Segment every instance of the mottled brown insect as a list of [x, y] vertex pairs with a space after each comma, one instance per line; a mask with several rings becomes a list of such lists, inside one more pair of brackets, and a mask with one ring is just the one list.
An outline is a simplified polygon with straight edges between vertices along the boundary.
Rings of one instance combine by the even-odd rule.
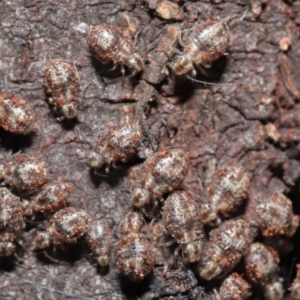
[[248, 250], [253, 239], [250, 226], [248, 223], [241, 219], [230, 220], [223, 223], [217, 228], [212, 230], [210, 233], [210, 241], [205, 245], [201, 259], [198, 264], [196, 271], [200, 277], [206, 280], [210, 280], [224, 272], [228, 271], [238, 263]]
[[183, 51], [176, 56], [170, 66], [174, 73], [179, 76], [188, 75], [195, 77], [197, 73], [196, 69], [200, 69], [203, 67], [210, 68], [212, 63], [218, 59], [226, 53], [226, 49], [229, 41], [229, 29], [227, 24], [223, 22], [216, 22], [210, 19], [209, 21], [196, 25], [193, 29], [188, 31], [189, 33], [184, 40], [179, 39], [179, 44], [183, 47]]
[[51, 244], [55, 246], [60, 246], [64, 244], [74, 244], [84, 235], [85, 235], [88, 229], [88, 225], [91, 220], [90, 216], [84, 211], [76, 209], [72, 207], [68, 207], [62, 209], [55, 213], [49, 221], [47, 227], [46, 232], [40, 232], [36, 237], [34, 241], [34, 249], [36, 250], [49, 248]]
[[207, 193], [207, 200], [209, 207], [206, 213], [203, 213], [203, 217], [204, 223], [209, 223], [218, 219], [218, 214], [227, 217], [240, 207], [243, 202], [247, 199], [247, 193], [250, 181], [250, 174], [242, 167], [238, 165], [234, 165], [232, 166], [228, 166], [221, 170], [217, 170], [214, 175], [211, 181], [208, 185], [206, 189]]
[[[113, 167], [118, 161], [124, 163], [136, 156], [141, 157], [140, 153], [146, 152], [148, 155], [156, 150], [157, 144], [148, 127], [146, 120], [145, 112], [149, 107], [149, 101], [140, 100], [135, 108], [135, 121], [131, 123], [127, 123], [116, 126], [112, 128], [102, 136], [89, 156], [89, 164], [92, 169], [99, 168], [106, 166], [105, 170], [108, 172], [112, 164]], [[147, 139], [149, 143], [149, 147], [144, 144]]]
[[263, 235], [269, 237], [279, 235], [293, 236], [299, 225], [299, 217], [293, 214], [292, 205], [291, 201], [282, 194], [278, 192], [264, 199], [257, 199], [257, 203], [254, 207], [251, 214], [247, 214], [245, 217], [252, 225], [260, 229]]
[[0, 178], [4, 179], [5, 183], [11, 186], [19, 191], [26, 191], [30, 192], [35, 191], [43, 186], [47, 182], [49, 175], [49, 171], [45, 163], [41, 161], [34, 157], [24, 154], [17, 154], [13, 156], [11, 161], [5, 163], [4, 165], [0, 166]]
[[4, 92], [0, 93], [0, 126], [5, 130], [15, 134], [25, 135], [38, 129], [38, 125], [35, 122], [35, 115], [32, 109], [28, 103], [23, 99], [19, 97], [14, 95], [10, 95]]
[[131, 200], [134, 206], [138, 208], [143, 208], [154, 203], [158, 200], [161, 200], [164, 194], [172, 191], [181, 184], [187, 172], [188, 157], [182, 150], [178, 149], [168, 150], [158, 152], [144, 162], [143, 165], [136, 169], [131, 173], [131, 189], [132, 191]]
[[46, 184], [42, 187], [41, 191], [37, 192], [39, 193], [33, 197], [28, 201], [23, 200], [24, 215], [31, 216], [35, 214], [40, 213], [55, 212], [67, 206], [67, 202], [71, 193], [73, 190], [73, 185], [61, 181], [57, 181], [52, 183]]
[[108, 266], [110, 262], [112, 243], [112, 232], [110, 227], [105, 220], [95, 220], [89, 223], [87, 232], [85, 236], [85, 239], [89, 247], [96, 258], [97, 262], [100, 266]]
[[166, 247], [170, 241], [169, 233], [165, 227], [164, 222], [161, 220], [157, 222], [151, 222], [147, 227], [147, 235], [149, 236], [151, 244], [153, 245], [153, 249], [155, 253], [155, 265], [167, 265], [168, 262], [171, 258], [173, 254], [171, 251], [170, 247]]
[[262, 286], [264, 288], [266, 299], [274, 300], [278, 300], [283, 299], [283, 289], [282, 285], [279, 280], [277, 273], [278, 269], [279, 258], [278, 254], [275, 250], [270, 247], [268, 247], [261, 243], [256, 242], [251, 245], [248, 252], [245, 256], [245, 260], [244, 260], [246, 275], [251, 281]]
[[140, 281], [144, 279], [152, 270], [154, 265], [155, 259], [154, 251], [152, 246], [145, 235], [141, 232], [144, 222], [142, 216], [137, 213], [132, 212], [127, 215], [124, 220], [122, 225], [122, 229], [125, 233], [125, 236], [117, 242], [116, 247], [116, 253], [117, 265], [123, 274], [133, 281]]
[[239, 274], [235, 273], [233, 273], [225, 279], [220, 288], [218, 300], [246, 300], [250, 298], [251, 292], [249, 283], [242, 278]]
[[121, 69], [121, 72], [124, 76], [125, 72], [125, 66], [129, 68], [133, 73], [133, 75], [140, 72], [144, 70], [144, 63], [140, 55], [136, 51], [132, 43], [131, 39], [127, 37], [122, 34], [122, 29], [112, 24], [99, 24], [91, 26], [88, 32], [87, 42], [91, 50], [99, 60], [100, 59], [103, 63], [112, 62], [115, 68], [119, 65]]
[[182, 251], [182, 255], [185, 261], [193, 263], [200, 260], [201, 255], [204, 243], [204, 237], [203, 226], [201, 222], [201, 217], [198, 204], [194, 198], [189, 194], [183, 191], [175, 191], [166, 200], [163, 207], [162, 218], [165, 225], [170, 234], [172, 235], [179, 244]]
[[264, 284], [270, 281], [278, 269], [279, 257], [276, 251], [270, 247], [268, 247], [261, 243], [256, 242], [251, 245], [248, 252], [245, 256], [245, 268], [247, 277], [253, 282], [259, 284]]
[[0, 188], [0, 229], [6, 228], [10, 228], [15, 231], [17, 231], [25, 227], [25, 225], [23, 219], [23, 210], [20, 198], [14, 195], [6, 188]]
[[0, 257], [9, 257], [14, 255], [16, 250], [15, 240], [16, 238], [15, 234], [12, 229], [5, 228], [0, 230]]
[[66, 119], [72, 119], [76, 117], [78, 108], [77, 107], [78, 81], [79, 82], [76, 69], [73, 65], [68, 62], [64, 61], [60, 59], [52, 59], [46, 66], [44, 72], [44, 81], [46, 92], [50, 95], [49, 102], [50, 104], [54, 105], [55, 108], [60, 110], [60, 111]]
[[107, 166], [107, 173], [109, 170], [109, 166], [114, 164], [119, 161], [124, 163], [136, 155], [141, 144], [142, 134], [139, 125], [128, 125], [130, 124], [118, 127], [115, 127], [111, 129], [105, 134], [101, 138], [97, 144], [93, 152], [89, 156], [89, 164], [91, 168], [100, 168], [106, 164]]
[[21, 229], [25, 228], [25, 224], [23, 218], [23, 210], [22, 205], [19, 198], [14, 195], [6, 188], [0, 188], [0, 257], [6, 257], [14, 255], [16, 246], [15, 245], [15, 240]]

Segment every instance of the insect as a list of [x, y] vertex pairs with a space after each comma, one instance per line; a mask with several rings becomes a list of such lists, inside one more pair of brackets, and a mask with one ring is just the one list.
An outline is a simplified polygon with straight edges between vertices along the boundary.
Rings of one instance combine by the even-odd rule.
[[192, 263], [200, 260], [201, 255], [204, 244], [204, 235], [203, 226], [201, 222], [201, 216], [199, 212], [199, 207], [195, 199], [187, 193], [183, 191], [175, 191], [168, 197], [163, 206], [162, 219], [167, 229], [179, 244], [182, 251], [182, 254], [185, 261]]
[[250, 174], [242, 167], [238, 165], [234, 165], [232, 166], [227, 166], [226, 168], [216, 171], [211, 181], [206, 188], [207, 196], [207, 201], [209, 208], [205, 219], [209, 220], [204, 223], [208, 223], [218, 219], [218, 214], [227, 217], [240, 207], [243, 202], [247, 199], [247, 192], [250, 182]]
[[85, 239], [89, 247], [96, 258], [97, 262], [100, 266], [108, 266], [110, 262], [110, 258], [112, 245], [112, 232], [110, 227], [105, 220], [94, 220], [89, 223], [87, 232], [85, 236]]
[[248, 252], [245, 256], [244, 262], [245, 266], [246, 276], [253, 282], [262, 286], [265, 292], [266, 299], [274, 300], [278, 300], [283, 299], [283, 288], [281, 283], [277, 275], [279, 259], [278, 253], [274, 249], [270, 247], [266, 247], [264, 244], [256, 242], [251, 245]]
[[123, 274], [133, 281], [140, 281], [144, 279], [152, 270], [154, 265], [155, 260], [155, 256], [154, 252], [153, 247], [147, 238], [145, 234], [142, 233], [142, 229], [144, 224], [144, 221], [141, 215], [135, 212], [127, 213], [122, 225], [122, 229], [125, 234], [125, 236], [118, 241], [116, 245], [116, 258], [117, 266]]
[[172, 150], [167, 150], [155, 153], [152, 157], [150, 157], [144, 162], [142, 166], [132, 172], [131, 177], [132, 180], [131, 185], [132, 194], [131, 195], [131, 200], [134, 206], [138, 208], [143, 208], [154, 203], [158, 200], [161, 200], [164, 194], [172, 191], [181, 184], [187, 172], [188, 157], [181, 149], [174, 149]]
[[95, 55], [98, 59], [104, 63], [112, 62], [114, 66], [113, 69], [117, 68], [119, 64], [121, 71], [122, 75], [126, 74], [125, 73], [125, 66], [132, 70], [134, 75], [144, 70], [144, 63], [140, 55], [136, 53], [131, 41], [128, 37], [122, 34], [122, 29], [112, 24], [98, 24], [91, 26], [88, 32], [87, 38], [87, 42], [91, 50]]
[[38, 193], [38, 194], [33, 197], [28, 201], [24, 199], [22, 202], [24, 210], [24, 215], [29, 216], [39, 213], [55, 212], [67, 206], [67, 202], [69, 197], [73, 190], [73, 185], [60, 181], [51, 183], [45, 184], [42, 188]]
[[77, 103], [78, 85], [79, 81], [76, 69], [73, 65], [68, 62], [64, 61], [60, 59], [53, 59], [45, 66], [44, 73], [44, 83], [46, 90], [46, 92], [50, 95], [49, 102], [51, 104], [63, 114], [64, 118], [68, 119], [72, 119], [76, 117], [78, 108], [77, 107]]
[[149, 224], [146, 231], [150, 238], [150, 241], [153, 246], [153, 247], [155, 254], [155, 265], [167, 265], [168, 261], [170, 260], [172, 256], [172, 251], [171, 253], [170, 247], [166, 247], [170, 241], [168, 232], [162, 220], [158, 220], [160, 221], [154, 223], [153, 221]]
[[25, 135], [38, 130], [38, 126], [35, 122], [35, 114], [30, 106], [25, 100], [20, 97], [14, 95], [10, 95], [4, 92], [0, 93], [0, 126], [5, 130], [15, 134]]
[[249, 299], [250, 295], [251, 295], [249, 283], [242, 278], [243, 277], [236, 273], [233, 273], [224, 280], [220, 288], [219, 293], [219, 297], [217, 297], [217, 300], [245, 300]]
[[24, 228], [25, 226], [23, 218], [23, 210], [22, 205], [20, 201], [20, 198], [14, 195], [6, 188], [0, 188], [0, 257], [4, 257], [11, 256], [15, 253], [15, 247], [16, 249], [15, 242], [16, 236], [20, 230]]
[[16, 250], [15, 240], [16, 238], [15, 232], [11, 229], [6, 228], [0, 230], [0, 257], [9, 257], [14, 255]]
[[49, 175], [49, 171], [45, 163], [33, 157], [26, 154], [17, 154], [13, 156], [11, 161], [7, 162], [0, 166], [0, 176], [6, 183], [19, 191], [23, 191], [32, 192], [37, 190], [43, 186], [47, 182]]
[[136, 117], [137, 121], [130, 124], [123, 124], [112, 128], [102, 136], [92, 152], [89, 154], [89, 164], [92, 169], [100, 168], [104, 165], [106, 165], [106, 173], [108, 173], [111, 165], [114, 165], [120, 161], [124, 163], [140, 153], [139, 152], [147, 147], [143, 143], [145, 139], [148, 139], [150, 143], [149, 152], [155, 151], [157, 147], [155, 140], [150, 131], [145, 121], [144, 112], [148, 105], [148, 102], [141, 100], [136, 109]]
[[200, 277], [206, 280], [210, 280], [216, 277], [222, 273], [228, 271], [236, 265], [247, 252], [252, 242], [253, 238], [250, 226], [247, 222], [241, 219], [227, 221], [221, 224], [218, 228], [214, 229], [210, 232], [210, 238], [203, 250], [201, 258], [197, 265], [196, 271]]
[[259, 196], [259, 198], [252, 201], [257, 201], [249, 211], [252, 212], [245, 215], [245, 219], [250, 222], [251, 225], [255, 226], [260, 229], [263, 235], [269, 237], [279, 235], [293, 236], [299, 225], [299, 217], [293, 214], [292, 205], [291, 201], [282, 194], [278, 192], [270, 196], [267, 196], [261, 200]]
[[25, 227], [24, 225], [23, 216], [23, 208], [21, 203], [20, 198], [11, 193], [7, 188], [0, 188], [0, 229], [6, 228], [8, 227], [12, 229], [17, 231]]
[[208, 21], [197, 25], [188, 33], [190, 33], [184, 41], [179, 38], [179, 44], [183, 47], [183, 51], [178, 53], [170, 65], [170, 67], [175, 74], [179, 76], [184, 75], [194, 77], [197, 75], [197, 69], [201, 69], [203, 67], [210, 68], [212, 63], [218, 59], [226, 53], [226, 49], [229, 41], [229, 29], [227, 24], [223, 22], [216, 22], [211, 19]]
[[50, 247], [50, 245], [54, 245], [55, 247], [60, 246], [64, 244], [74, 244], [84, 235], [85, 235], [88, 229], [88, 225], [91, 220], [91, 218], [85, 211], [73, 208], [74, 207], [68, 207], [60, 210], [53, 215], [47, 224], [47, 228], [45, 232], [41, 232], [35, 237], [34, 244], [34, 250], [44, 250]]

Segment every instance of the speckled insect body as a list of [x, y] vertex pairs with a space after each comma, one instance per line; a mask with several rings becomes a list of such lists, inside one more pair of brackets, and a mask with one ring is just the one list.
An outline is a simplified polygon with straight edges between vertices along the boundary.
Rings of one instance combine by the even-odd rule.
[[60, 59], [53, 59], [45, 66], [44, 75], [44, 82], [46, 90], [49, 95], [49, 103], [51, 104], [61, 112], [66, 119], [72, 119], [76, 117], [78, 108], [77, 107], [78, 84], [79, 80], [77, 74], [77, 72], [74, 66], [68, 62], [64, 61]]
[[5, 257], [14, 255], [16, 247], [15, 242], [16, 236], [21, 230], [25, 228], [25, 224], [23, 218], [23, 210], [20, 198], [14, 195], [6, 188], [0, 188], [0, 257]]
[[206, 280], [210, 280], [218, 276], [224, 272], [228, 271], [236, 265], [246, 253], [248, 251], [249, 247], [253, 240], [251, 229], [248, 223], [241, 219], [230, 220], [223, 223], [217, 228], [212, 230], [210, 233], [210, 237], [209, 242], [205, 245], [201, 259], [198, 264], [196, 271], [200, 277]]
[[105, 220], [95, 220], [89, 223], [87, 232], [85, 236], [85, 239], [91, 251], [94, 255], [98, 264], [101, 266], [108, 266], [110, 262], [112, 246], [112, 232], [110, 227]]
[[154, 223], [152, 222], [148, 225], [147, 230], [147, 234], [149, 235], [151, 244], [153, 245], [153, 247], [155, 254], [155, 265], [166, 265], [167, 263], [171, 258], [173, 253], [172, 252], [169, 247], [166, 246], [169, 241], [170, 241], [169, 236], [169, 234], [162, 220], [159, 221]]
[[271, 300], [278, 300], [283, 299], [283, 287], [277, 275], [279, 259], [278, 253], [270, 247], [268, 247], [261, 243], [256, 242], [251, 245], [248, 252], [245, 256], [245, 260], [244, 260], [246, 275], [251, 281], [262, 286], [264, 290], [266, 299]]
[[199, 213], [199, 207], [195, 199], [187, 193], [183, 191], [175, 191], [166, 200], [163, 207], [162, 218], [165, 225], [170, 234], [172, 235], [179, 244], [182, 251], [182, 255], [185, 261], [192, 263], [200, 260], [202, 251], [204, 244], [204, 235], [203, 226], [201, 222], [201, 216]]
[[56, 212], [49, 221], [47, 227], [46, 232], [40, 232], [36, 237], [34, 241], [34, 249], [38, 250], [47, 249], [52, 245], [56, 246], [60, 246], [64, 244], [74, 244], [84, 235], [85, 235], [88, 229], [88, 224], [91, 220], [90, 216], [84, 211], [76, 209], [72, 207], [67, 207]]
[[73, 185], [66, 183], [62, 181], [59, 181], [45, 184], [39, 192], [33, 198], [28, 201], [23, 200], [24, 214], [27, 216], [31, 216], [38, 213], [42, 213], [55, 212], [67, 206], [67, 202], [69, 197], [73, 190]]
[[46, 166], [45, 162], [41, 161], [34, 157], [24, 154], [17, 154], [13, 156], [12, 160], [3, 164], [0, 168], [0, 176], [5, 182], [7, 184], [11, 186], [17, 190], [21, 192], [32, 192], [36, 191], [40, 188], [47, 182], [49, 175], [49, 171]]
[[30, 106], [25, 100], [20, 97], [14, 95], [10, 95], [4, 92], [0, 94], [0, 126], [5, 130], [15, 134], [25, 135], [35, 131], [38, 129], [38, 125], [35, 122], [35, 114]]
[[10, 257], [14, 255], [16, 250], [16, 246], [15, 242], [16, 238], [15, 232], [12, 231], [12, 229], [5, 228], [0, 230], [0, 257]]
[[278, 192], [270, 196], [265, 199], [256, 199], [260, 201], [252, 207], [252, 214], [246, 214], [245, 219], [250, 222], [251, 225], [255, 226], [260, 229], [263, 235], [269, 237], [281, 235], [292, 236], [298, 228], [299, 224], [299, 217], [293, 214], [292, 205], [291, 201], [281, 193]]
[[236, 273], [233, 273], [225, 279], [220, 288], [219, 292], [219, 296], [216, 300], [247, 300], [251, 296], [250, 287], [249, 283], [245, 280], [242, 277], [242, 276]]
[[116, 245], [116, 259], [117, 265], [123, 274], [133, 281], [140, 281], [144, 279], [152, 270], [154, 265], [155, 259], [155, 254], [152, 246], [145, 235], [141, 232], [143, 223], [144, 223], [142, 216], [137, 213], [129, 213], [125, 218], [122, 228], [125, 234], [125, 236], [118, 241]]
[[140, 72], [144, 70], [144, 63], [141, 57], [135, 50], [132, 44], [131, 39], [125, 36], [121, 33], [121, 28], [119, 28], [115, 25], [111, 24], [101, 24], [97, 25], [92, 25], [89, 30], [87, 38], [87, 42], [92, 52], [99, 59], [104, 63], [111, 62], [114, 64], [114, 68], [119, 65], [121, 68], [121, 72], [124, 76], [125, 72], [125, 66], [133, 71], [133, 75]]
[[210, 68], [212, 63], [225, 54], [229, 39], [229, 29], [227, 24], [223, 22], [217, 22], [210, 20], [196, 26], [190, 30], [186, 41], [179, 40], [180, 43], [184, 48], [180, 54], [176, 55], [170, 66], [174, 73], [179, 76], [188, 75], [195, 77], [197, 73], [196, 69], [201, 69], [201, 67]]
[[91, 168], [100, 168], [104, 165], [108, 166], [107, 167], [107, 171], [109, 170], [109, 166], [116, 163], [120, 161], [124, 163], [136, 155], [139, 148], [141, 144], [142, 134], [139, 126], [134, 124], [130, 125], [129, 124], [120, 127], [116, 127], [111, 129], [103, 136], [101, 138], [94, 149], [89, 156], [89, 164]]
[[131, 200], [134, 206], [138, 208], [143, 208], [149, 205], [153, 205], [157, 200], [161, 200], [164, 194], [171, 192], [181, 184], [187, 172], [188, 157], [182, 150], [178, 149], [168, 150], [158, 152], [146, 160], [142, 166], [131, 174], [132, 179], [131, 186], [132, 191]]
[[8, 227], [12, 229], [17, 231], [25, 227], [25, 225], [23, 219], [23, 208], [21, 203], [20, 198], [11, 193], [7, 188], [0, 188], [0, 229], [6, 228]]
[[202, 205], [200, 210], [203, 210], [203, 216], [206, 215], [203, 219], [204, 223], [209, 223], [215, 221], [219, 218], [219, 214], [222, 216], [227, 217], [238, 209], [247, 198], [247, 193], [250, 182], [250, 174], [242, 167], [238, 165], [232, 165], [220, 170], [216, 171], [211, 181], [206, 188], [207, 196], [207, 203], [209, 207]]

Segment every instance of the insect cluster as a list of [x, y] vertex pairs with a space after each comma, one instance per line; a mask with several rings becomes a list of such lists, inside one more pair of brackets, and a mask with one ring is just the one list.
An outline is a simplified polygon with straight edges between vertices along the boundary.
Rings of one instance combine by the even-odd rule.
[[[138, 157], [146, 160], [130, 169], [128, 188], [133, 211], [127, 213], [124, 219], [113, 229], [106, 219], [93, 219], [87, 211], [68, 206], [73, 186], [61, 179], [52, 180], [46, 163], [26, 154], [17, 154], [0, 166], [0, 178], [7, 187], [0, 188], [0, 257], [14, 256], [25, 222], [32, 221], [41, 214], [46, 221], [45, 229], [35, 236], [33, 250], [46, 252], [50, 249], [64, 248], [84, 241], [100, 267], [116, 266], [124, 276], [135, 282], [140, 282], [152, 273], [154, 268], [164, 266], [164, 273], [167, 278], [168, 266], [179, 262], [202, 281], [212, 283], [211, 299], [248, 299], [256, 286], [262, 290], [266, 298], [272, 300], [283, 299], [283, 286], [278, 274], [279, 255], [276, 250], [256, 241], [262, 236], [266, 238], [293, 235], [298, 227], [299, 218], [293, 214], [291, 201], [282, 194], [277, 193], [264, 200], [260, 199], [249, 204], [250, 208], [244, 215], [243, 210], [248, 204], [248, 193], [251, 177], [247, 170], [239, 164], [228, 165], [215, 171], [198, 198], [183, 185], [190, 162], [189, 155], [179, 148], [157, 150], [144, 119], [144, 98], [138, 106], [135, 122], [114, 126], [105, 132], [88, 155], [88, 163], [91, 170], [104, 169], [110, 176], [110, 168], [120, 163], [128, 163]], [[229, 29], [227, 23], [208, 20], [179, 35], [179, 43], [182, 48], [167, 64], [176, 76], [195, 77], [202, 68], [210, 68], [213, 63], [226, 53], [229, 40]], [[119, 68], [123, 76], [129, 70], [133, 77], [146, 69], [145, 58], [139, 53], [135, 41], [114, 24], [97, 24], [90, 27], [87, 34], [87, 44], [94, 56], [104, 64], [112, 63], [113, 69]], [[66, 119], [76, 119], [78, 108], [79, 78], [74, 64], [60, 59], [53, 59], [46, 64], [44, 72], [44, 85], [51, 105]], [[24, 135], [38, 130], [31, 107], [20, 97], [0, 93], [0, 126], [11, 133]], [[298, 299], [299, 274], [292, 286], [291, 297]], [[145, 157], [139, 157], [148, 138], [151, 146]]]

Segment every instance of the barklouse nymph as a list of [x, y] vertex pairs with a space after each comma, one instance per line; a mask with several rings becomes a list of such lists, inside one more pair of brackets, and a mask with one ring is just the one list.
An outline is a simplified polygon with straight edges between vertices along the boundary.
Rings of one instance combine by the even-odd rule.
[[0, 257], [9, 257], [14, 255], [16, 250], [15, 239], [16, 241], [16, 233], [10, 228], [5, 228], [0, 230]]
[[45, 162], [41, 161], [34, 157], [24, 154], [17, 154], [13, 156], [12, 160], [7, 162], [0, 166], [0, 178], [4, 180], [6, 184], [7, 184], [19, 191], [33, 192], [37, 190], [43, 186], [47, 182], [49, 175], [49, 171], [46, 166]]
[[248, 300], [251, 294], [251, 291], [249, 283], [242, 278], [242, 276], [236, 273], [233, 273], [224, 280], [220, 288], [219, 293], [217, 300]]
[[230, 220], [223, 223], [217, 228], [212, 230], [210, 233], [210, 237], [209, 242], [206, 243], [200, 260], [197, 266], [197, 270], [196, 271], [200, 277], [206, 280], [211, 280], [224, 272], [228, 271], [236, 265], [246, 253], [253, 240], [251, 229], [248, 223], [241, 219]]
[[161, 200], [164, 194], [171, 192], [181, 184], [187, 172], [188, 158], [186, 154], [181, 149], [174, 149], [172, 150], [167, 150], [155, 153], [152, 157], [150, 157], [138, 168], [134, 169], [131, 173], [131, 189], [132, 191], [131, 200], [134, 206], [138, 208], [145, 208], [146, 206], [155, 204], [157, 200]]
[[67, 202], [70, 195], [73, 190], [73, 185], [66, 183], [62, 181], [58, 181], [44, 185], [40, 191], [33, 197], [29, 200], [23, 200], [22, 202], [24, 210], [24, 215], [31, 216], [38, 213], [42, 213], [55, 212], [67, 206]]
[[0, 188], [0, 229], [2, 229], [8, 227], [12, 228], [14, 230], [19, 230], [25, 227], [24, 224], [25, 226], [23, 219], [23, 210], [20, 198], [11, 193], [7, 188]]
[[62, 209], [55, 213], [48, 222], [46, 231], [38, 233], [34, 241], [34, 250], [44, 250], [48, 248], [52, 245], [57, 246], [61, 246], [64, 244], [75, 244], [81, 237], [85, 235], [88, 230], [88, 225], [91, 220], [91, 218], [85, 211], [76, 209], [72, 207], [69, 207]]
[[172, 257], [172, 253], [169, 247], [166, 246], [170, 240], [170, 238], [167, 230], [165, 227], [164, 223], [161, 219], [160, 221], [153, 223], [152, 221], [148, 226], [146, 230], [147, 230], [147, 234], [149, 235], [151, 244], [153, 245], [153, 247], [155, 254], [155, 265], [166, 265], [171, 258]]
[[[236, 211], [247, 198], [247, 193], [250, 182], [250, 174], [242, 167], [238, 165], [232, 165], [220, 170], [216, 171], [210, 183], [206, 186], [207, 200], [208, 206], [203, 223], [209, 223], [218, 219], [218, 213], [222, 216], [227, 217]], [[206, 206], [204, 205], [201, 210]]]
[[196, 25], [192, 30], [188, 30], [189, 34], [185, 34], [186, 38], [179, 38], [179, 44], [183, 47], [183, 51], [178, 53], [170, 64], [170, 67], [175, 74], [182, 77], [183, 75], [195, 77], [197, 74], [197, 69], [201, 70], [202, 67], [206, 68], [210, 68], [212, 63], [222, 56], [226, 54], [226, 50], [229, 40], [229, 30], [228, 25], [224, 22], [216, 22], [212, 20]]
[[136, 119], [133, 123], [119, 125], [112, 128], [102, 136], [89, 156], [89, 166], [93, 169], [100, 168], [106, 166], [105, 170], [108, 174], [111, 165], [114, 165], [119, 162], [125, 163], [135, 156], [139, 156], [140, 152], [147, 148], [144, 144], [144, 140], [149, 140], [150, 144], [150, 148], [148, 152], [152, 152], [156, 150], [157, 146], [155, 140], [152, 135], [145, 120], [145, 111], [148, 106], [148, 102], [141, 100], [138, 104], [136, 109], [135, 118]]
[[25, 135], [35, 131], [38, 129], [38, 125], [34, 121], [35, 115], [32, 109], [28, 103], [23, 99], [19, 97], [14, 95], [10, 95], [4, 92], [0, 93], [0, 126], [5, 130], [15, 134]]
[[265, 292], [266, 299], [271, 300], [278, 300], [283, 299], [283, 289], [282, 284], [279, 279], [277, 274], [278, 269], [279, 259], [278, 253], [272, 248], [268, 247], [263, 244], [256, 242], [251, 245], [248, 252], [245, 256], [245, 260], [244, 260], [246, 275], [251, 281], [262, 286]]
[[123, 222], [122, 226], [122, 230], [126, 235], [118, 241], [116, 245], [116, 253], [117, 265], [123, 274], [133, 281], [140, 281], [144, 279], [152, 270], [154, 265], [155, 259], [155, 255], [153, 247], [147, 238], [145, 234], [142, 233], [142, 230], [144, 222], [143, 218], [140, 214], [132, 212], [127, 214]]
[[85, 239], [91, 251], [94, 255], [97, 262], [100, 266], [108, 266], [110, 262], [112, 243], [112, 232], [110, 227], [107, 221], [103, 220], [96, 220], [89, 222], [88, 229], [86, 234]]
[[141, 54], [136, 53], [136, 49], [133, 45], [131, 38], [127, 37], [122, 34], [122, 29], [112, 24], [98, 24], [96, 25], [92, 25], [88, 31], [87, 42], [91, 50], [95, 55], [98, 59], [104, 63], [112, 62], [114, 69], [120, 66], [122, 75], [126, 74], [125, 73], [125, 66], [129, 68], [133, 73], [133, 75], [140, 72], [144, 70], [144, 64], [143, 60], [140, 55]]
[[20, 230], [24, 228], [25, 226], [23, 219], [23, 212], [22, 205], [19, 198], [14, 195], [6, 188], [0, 188], [0, 257], [4, 257], [11, 256], [15, 253], [15, 247], [16, 249], [15, 242], [16, 236]]
[[105, 164], [107, 165], [106, 172], [109, 172], [109, 167], [115, 163], [119, 161], [125, 163], [136, 154], [140, 145], [141, 139], [141, 132], [139, 126], [132, 125], [128, 124], [123, 126], [111, 128], [107, 133], [103, 135], [89, 156], [89, 164], [91, 168], [101, 168]]
[[182, 255], [185, 261], [193, 263], [200, 260], [204, 242], [204, 237], [203, 226], [201, 222], [201, 217], [198, 204], [192, 196], [183, 191], [175, 191], [166, 200], [163, 207], [162, 218], [165, 225], [170, 234], [172, 235], [179, 244], [182, 251]]
[[291, 236], [295, 233], [299, 225], [299, 217], [293, 213], [292, 205], [291, 200], [286, 197], [280, 192], [276, 192], [275, 194], [263, 196], [258, 195], [256, 199], [252, 199], [254, 203], [250, 203], [250, 207], [249, 211], [245, 214], [244, 218], [253, 226], [257, 227], [261, 231], [264, 236], [270, 237], [278, 235], [282, 235]]
[[70, 63], [59, 59], [52, 59], [46, 66], [44, 72], [44, 82], [46, 90], [49, 95], [49, 103], [53, 105], [55, 108], [60, 110], [60, 111], [66, 119], [72, 119], [76, 117], [77, 113], [77, 104], [78, 84], [79, 80], [77, 74], [76, 68]]

